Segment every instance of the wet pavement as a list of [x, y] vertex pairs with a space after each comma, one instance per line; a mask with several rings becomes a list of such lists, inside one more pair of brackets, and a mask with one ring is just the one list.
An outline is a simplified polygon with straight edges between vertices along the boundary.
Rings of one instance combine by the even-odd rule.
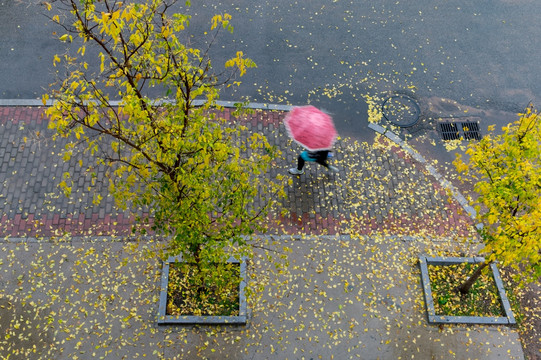
[[[301, 105], [308, 103], [326, 109], [334, 115], [340, 133], [362, 140], [369, 140], [365, 96], [380, 96], [383, 100], [388, 93], [410, 92], [420, 99], [435, 97], [452, 101], [480, 110], [515, 112], [522, 110], [530, 102], [538, 103], [540, 99], [541, 69], [536, 54], [541, 38], [536, 16], [541, 7], [537, 1], [456, 1], [440, 3], [424, 0], [413, 3], [387, 0], [378, 2], [345, 0], [300, 2], [244, 1], [228, 2], [192, 2], [191, 8], [184, 8], [184, 1], [179, 1], [176, 9], [192, 15], [191, 26], [185, 36], [195, 46], [203, 46], [202, 33], [209, 30], [210, 17], [216, 13], [229, 12], [233, 16], [234, 34], [222, 33], [211, 53], [215, 67], [241, 50], [259, 65], [243, 77], [241, 88], [223, 93], [222, 100], [237, 100], [245, 96], [253, 102]], [[38, 99], [55, 78], [58, 69], [52, 66], [53, 54], [64, 53], [66, 44], [56, 41], [61, 30], [48, 22], [44, 6], [37, 0], [23, 1], [4, 1], [0, 3], [0, 31], [5, 35], [0, 41], [0, 60], [5, 70], [0, 73], [0, 99]]]
[[[479, 250], [473, 222], [464, 209], [428, 170], [405, 150], [373, 132], [371, 141], [358, 142], [350, 138], [339, 138], [332, 163], [341, 170], [335, 175], [314, 164], [308, 164], [304, 175], [294, 177], [286, 189], [288, 197], [269, 217], [270, 233], [254, 237], [263, 242], [251, 264], [252, 281], [262, 286], [261, 296], [251, 298], [249, 324], [238, 327], [160, 326], [156, 325], [160, 268], [155, 252], [162, 244], [159, 238], [147, 237], [138, 242], [127, 236], [131, 221], [130, 215], [116, 211], [110, 198], [99, 206], [92, 206], [88, 199], [93, 192], [106, 193], [105, 182], [98, 177], [98, 186], [89, 190], [83, 176], [70, 201], [61, 194], [56, 186], [65, 170], [73, 171], [74, 164], [63, 163], [57, 154], [61, 145], [51, 142], [40, 107], [1, 107], [0, 118], [2, 129], [0, 178], [3, 213], [0, 270], [2, 287], [0, 294], [1, 330], [18, 341], [2, 340], [3, 351], [17, 359], [127, 358], [206, 359], [266, 359], [357, 358], [370, 359], [423, 358], [444, 359], [489, 358], [524, 359], [517, 330], [504, 326], [436, 326], [427, 324], [418, 265], [418, 255], [475, 254]], [[266, 176], [288, 175], [286, 170], [294, 165], [300, 149], [287, 138], [282, 122], [285, 112], [261, 110], [240, 119], [251, 131], [260, 131], [283, 152]], [[288, 259], [278, 269], [269, 260], [283, 255]], [[222, 116], [230, 117], [230, 109], [224, 109]]]
[[[373, 231], [385, 229], [389, 231], [406, 233], [411, 230], [423, 228], [435, 218], [439, 219], [431, 230], [435, 234], [454, 232], [463, 224], [472, 224], [467, 213], [457, 214], [460, 204], [453, 200], [449, 201], [447, 192], [423, 167], [399, 147], [385, 139], [375, 140], [375, 132], [369, 129], [372, 138], [371, 142], [359, 142], [343, 136], [336, 143], [334, 163], [340, 170], [338, 174], [328, 174], [324, 168], [308, 163], [304, 175], [292, 178], [293, 182], [286, 190], [288, 197], [281, 206], [290, 213], [284, 218], [277, 216], [282, 222], [278, 231], [295, 234], [301, 233], [314, 234], [336, 233], [351, 226], [352, 218], [361, 233], [368, 234]], [[82, 154], [75, 156], [68, 162], [63, 162], [59, 156], [64, 143], [54, 143], [40, 107], [1, 107], [0, 122], [2, 138], [0, 142], [0, 157], [3, 161], [0, 171], [3, 222], [0, 231], [3, 236], [21, 237], [28, 236], [48, 236], [65, 231], [80, 234], [91, 231], [95, 234], [126, 233], [132, 220], [130, 214], [116, 210], [113, 199], [107, 194], [108, 181], [104, 176], [104, 169], [96, 169], [96, 184], [91, 186], [91, 178], [76, 166]], [[252, 131], [259, 131], [267, 137], [270, 143], [282, 151], [282, 158], [275, 161], [269, 176], [287, 175], [287, 169], [295, 165], [298, 154], [302, 149], [288, 138], [282, 122], [285, 111], [257, 111], [256, 113], [240, 120]], [[70, 200], [61, 193], [58, 186], [66, 171], [70, 171], [75, 182]], [[93, 194], [100, 194], [104, 199], [99, 206], [92, 205]], [[225, 109], [222, 116], [230, 116], [231, 109]]]

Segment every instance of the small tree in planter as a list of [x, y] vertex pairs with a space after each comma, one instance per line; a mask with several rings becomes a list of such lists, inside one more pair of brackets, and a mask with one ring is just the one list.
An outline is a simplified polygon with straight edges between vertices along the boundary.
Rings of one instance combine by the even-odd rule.
[[[46, 113], [57, 136], [70, 139], [62, 156], [67, 160], [79, 148], [87, 155], [79, 164], [92, 172], [98, 165], [108, 169], [110, 191], [121, 208], [149, 209], [155, 230], [169, 238], [166, 255], [181, 255], [184, 261], [193, 264], [191, 275], [193, 285], [202, 297], [208, 273], [214, 271], [213, 264], [224, 262], [233, 253], [237, 258], [247, 254], [250, 248], [244, 236], [264, 229], [260, 219], [264, 218], [275, 197], [284, 195], [281, 183], [262, 176], [277, 153], [260, 133], [249, 134], [246, 128], [233, 122], [218, 118], [213, 111], [222, 85], [234, 83], [235, 75], [242, 76], [254, 63], [239, 52], [224, 64], [231, 72], [216, 76], [207, 55], [208, 51], [185, 46], [181, 37], [189, 22], [189, 16], [171, 12], [176, 0], [119, 1], [115, 0], [58, 0], [60, 12], [50, 18], [68, 31], [59, 38], [63, 41], [81, 41], [76, 55], [55, 56], [54, 65], [66, 65], [66, 77], [58, 81], [50, 95], [43, 95], [44, 102], [50, 98], [55, 100]], [[211, 29], [214, 33], [210, 46], [221, 29], [232, 30], [228, 13], [212, 17]], [[91, 52], [97, 54], [99, 69], [92, 74], [85, 58]], [[60, 186], [69, 194], [72, 184], [66, 173]], [[157, 99], [148, 95], [157, 92], [165, 96]]]
[[[464, 294], [469, 292], [473, 284], [485, 268], [497, 260], [504, 266], [511, 266], [519, 271], [524, 280], [538, 279], [541, 275], [541, 126], [537, 112], [529, 107], [524, 114], [519, 114], [520, 118], [502, 129], [503, 133], [499, 135], [487, 135], [481, 141], [469, 144], [467, 151], [470, 159], [465, 163], [459, 155], [454, 163], [459, 172], [468, 176], [475, 182], [474, 189], [478, 195], [475, 205], [479, 220], [484, 225], [480, 232], [486, 246], [483, 250], [487, 258], [466, 281], [458, 286], [457, 290]], [[493, 125], [488, 131], [495, 130]]]

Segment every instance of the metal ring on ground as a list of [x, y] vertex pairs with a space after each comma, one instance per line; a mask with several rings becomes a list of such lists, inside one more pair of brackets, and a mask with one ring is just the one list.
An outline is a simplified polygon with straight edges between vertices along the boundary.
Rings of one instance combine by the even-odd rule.
[[385, 118], [393, 124], [402, 127], [410, 127], [414, 125], [418, 122], [420, 115], [420, 108], [417, 102], [412, 98], [406, 95], [401, 94], [397, 95], [393, 95], [385, 100], [382, 105], [382, 113]]

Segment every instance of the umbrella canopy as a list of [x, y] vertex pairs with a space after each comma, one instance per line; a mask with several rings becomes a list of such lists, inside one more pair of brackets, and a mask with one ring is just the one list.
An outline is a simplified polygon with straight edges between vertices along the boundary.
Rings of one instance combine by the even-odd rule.
[[294, 107], [285, 118], [284, 123], [290, 137], [295, 141], [310, 151], [329, 150], [331, 149], [337, 136], [337, 133], [332, 119], [329, 115], [313, 106]]

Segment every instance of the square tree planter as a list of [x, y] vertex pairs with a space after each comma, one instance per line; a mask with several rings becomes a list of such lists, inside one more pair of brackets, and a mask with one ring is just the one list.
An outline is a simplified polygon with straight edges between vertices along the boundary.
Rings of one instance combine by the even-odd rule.
[[168, 286], [170, 265], [176, 262], [182, 262], [181, 256], [171, 257], [163, 262], [163, 266], [161, 280], [161, 285], [158, 314], [158, 325], [177, 324], [201, 324], [214, 325], [221, 324], [242, 325], [247, 323], [247, 303], [245, 294], [246, 278], [246, 259], [244, 258], [240, 261], [232, 257], [227, 260], [228, 263], [234, 263], [239, 264], [240, 269], [239, 300], [239, 316], [206, 316], [184, 315], [167, 315]]
[[428, 315], [428, 322], [434, 324], [501, 324], [512, 325], [517, 324], [511, 310], [510, 304], [507, 298], [500, 274], [495, 263], [491, 264], [491, 268], [495, 284], [498, 290], [505, 316], [499, 317], [477, 316], [448, 316], [436, 315], [434, 305], [428, 271], [428, 265], [444, 266], [465, 263], [473, 263], [471, 264], [481, 263], [486, 260], [482, 257], [431, 257], [421, 256], [420, 260], [421, 278], [424, 292]]

